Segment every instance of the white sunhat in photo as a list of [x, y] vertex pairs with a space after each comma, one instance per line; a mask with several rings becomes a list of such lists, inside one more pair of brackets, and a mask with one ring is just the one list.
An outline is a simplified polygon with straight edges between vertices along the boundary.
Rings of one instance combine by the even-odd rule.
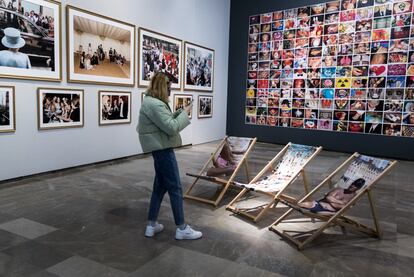
[[5, 47], [15, 49], [23, 47], [25, 45], [25, 41], [22, 37], [21, 39], [21, 35], [20, 31], [14, 28], [10, 27], [4, 29], [4, 36], [2, 39], [2, 43]]

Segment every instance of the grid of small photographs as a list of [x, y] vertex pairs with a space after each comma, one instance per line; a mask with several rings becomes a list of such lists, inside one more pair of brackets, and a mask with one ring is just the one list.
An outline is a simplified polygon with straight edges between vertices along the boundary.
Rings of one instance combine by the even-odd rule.
[[251, 124], [323, 130], [396, 136], [414, 137], [414, 21], [412, 0], [343, 0], [252, 16], [249, 19], [248, 73], [246, 95], [246, 123]]

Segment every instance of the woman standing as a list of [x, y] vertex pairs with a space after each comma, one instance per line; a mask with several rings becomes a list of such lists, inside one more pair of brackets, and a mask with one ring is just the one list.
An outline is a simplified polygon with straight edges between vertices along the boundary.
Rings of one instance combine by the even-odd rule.
[[176, 240], [191, 239], [198, 239], [202, 237], [202, 233], [194, 230], [188, 225], [184, 223], [183, 198], [178, 166], [173, 149], [181, 145], [182, 143], [179, 133], [183, 129], [190, 124], [188, 113], [192, 108], [192, 104], [185, 106], [182, 110], [172, 113], [168, 103], [168, 98], [170, 94], [170, 80], [166, 74], [159, 72], [154, 75], [150, 82], [150, 85], [141, 107], [137, 129], [139, 135], [139, 139], [144, 152], [151, 152], [154, 160], [155, 176], [149, 210], [148, 217], [148, 222], [144, 236], [151, 237], [163, 230], [164, 226], [156, 221], [164, 194], [168, 192], [174, 217], [175, 223], [177, 227], [175, 237]]

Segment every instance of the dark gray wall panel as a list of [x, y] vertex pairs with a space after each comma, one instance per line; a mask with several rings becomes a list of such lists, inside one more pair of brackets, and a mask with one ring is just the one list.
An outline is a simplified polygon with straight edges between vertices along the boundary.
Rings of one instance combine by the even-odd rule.
[[229, 60], [228, 100], [227, 111], [227, 134], [239, 136], [258, 137], [258, 141], [283, 144], [290, 142], [322, 146], [326, 149], [347, 152], [358, 152], [370, 155], [389, 157], [403, 159], [414, 160], [414, 139], [401, 137], [389, 137], [377, 135], [372, 135], [345, 133], [340, 133], [332, 131], [323, 131], [275, 127], [252, 125], [245, 124], [245, 109], [247, 70], [247, 56], [248, 36], [249, 16], [257, 14], [292, 8], [319, 3], [327, 2], [329, 1], [311, 0], [307, 1], [301, 0], [231, 0], [230, 33]]

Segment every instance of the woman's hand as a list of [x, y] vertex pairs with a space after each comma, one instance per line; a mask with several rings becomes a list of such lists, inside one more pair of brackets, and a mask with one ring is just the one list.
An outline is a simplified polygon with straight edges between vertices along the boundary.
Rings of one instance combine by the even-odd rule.
[[190, 104], [189, 103], [186, 107], [185, 105], [183, 109], [187, 114], [190, 114], [191, 110], [192, 112], [193, 105], [193, 101], [191, 101]]

